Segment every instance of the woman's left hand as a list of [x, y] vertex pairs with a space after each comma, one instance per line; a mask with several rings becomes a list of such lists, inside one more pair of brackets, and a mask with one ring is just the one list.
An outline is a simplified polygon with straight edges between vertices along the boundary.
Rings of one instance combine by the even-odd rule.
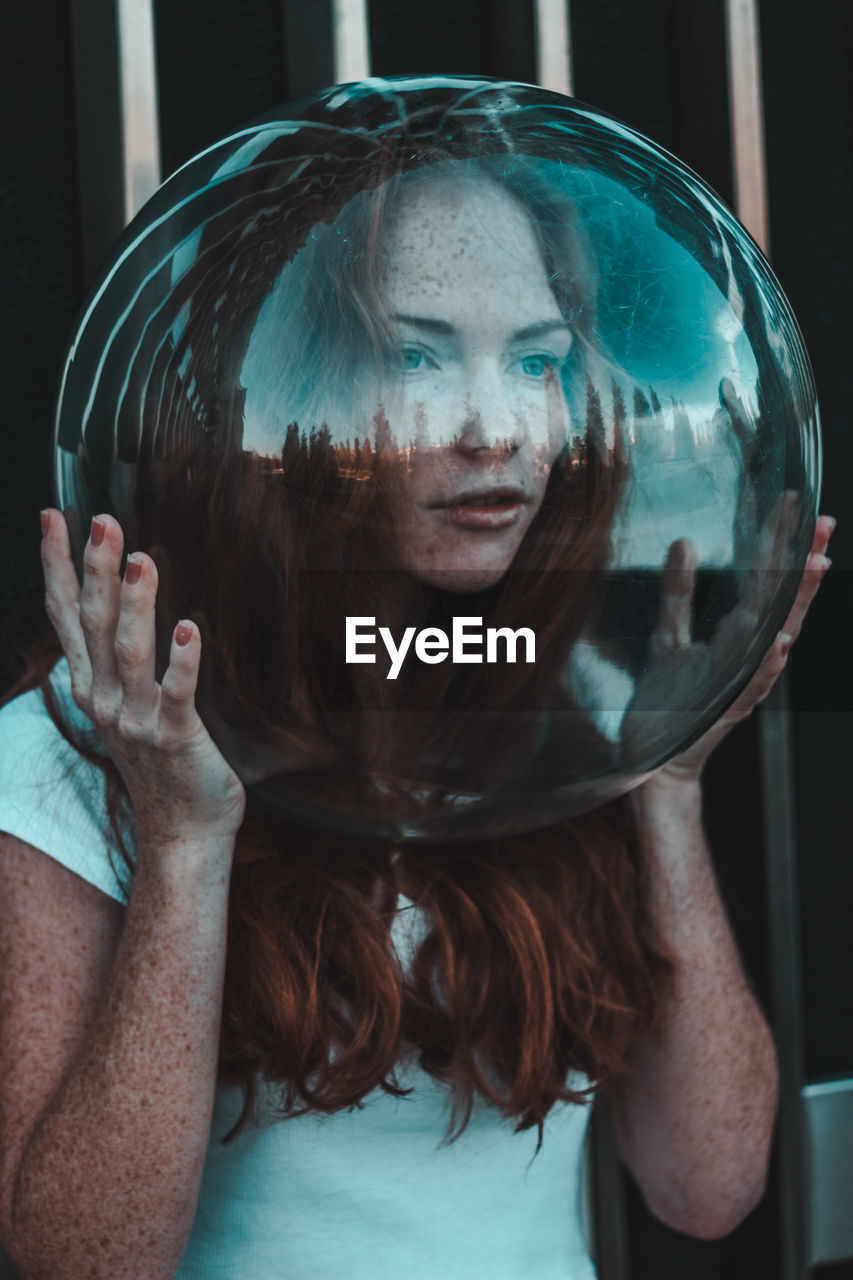
[[[794, 603], [785, 623], [752, 679], [731, 706], [695, 743], [650, 775], [648, 781], [697, 783], [710, 755], [736, 724], [745, 719], [770, 692], [785, 666], [789, 650], [801, 630], [806, 614], [831, 563], [825, 553], [836, 524], [834, 517], [823, 515], [818, 518], [812, 546]], [[695, 545], [689, 539], [681, 539], [671, 545], [664, 576], [664, 595], [660, 623], [653, 639], [652, 650], [662, 649], [660, 669], [648, 673], [649, 683], [666, 679], [670, 696], [672, 683], [684, 675], [688, 686], [696, 681], [698, 665], [705, 673], [718, 665], [731, 638], [724, 621], [710, 645], [692, 641], [690, 635], [692, 606], [697, 560]], [[636, 694], [623, 723], [623, 744], [627, 725], [629, 733], [632, 709], [639, 702]], [[785, 507], [782, 503], [776, 533], [785, 526]], [[638, 686], [637, 694], [641, 695], [646, 679], [644, 675]], [[739, 612], [738, 606], [729, 617]]]

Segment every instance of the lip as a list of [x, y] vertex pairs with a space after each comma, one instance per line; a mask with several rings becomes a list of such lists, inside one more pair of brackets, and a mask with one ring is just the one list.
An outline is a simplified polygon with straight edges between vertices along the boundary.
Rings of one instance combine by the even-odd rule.
[[449, 520], [459, 527], [474, 530], [492, 530], [511, 526], [519, 519], [522, 508], [527, 499], [522, 490], [508, 486], [494, 486], [496, 487], [467, 490], [455, 495], [446, 501], [435, 504], [436, 508], [446, 511]]

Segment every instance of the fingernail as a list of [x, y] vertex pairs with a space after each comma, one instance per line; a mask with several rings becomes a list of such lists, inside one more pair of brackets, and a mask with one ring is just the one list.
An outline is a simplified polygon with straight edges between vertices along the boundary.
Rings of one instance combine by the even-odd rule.
[[141, 574], [142, 566], [141, 562], [128, 557], [125, 569], [125, 581], [132, 585], [138, 582]]
[[181, 646], [187, 645], [190, 641], [192, 637], [192, 627], [179, 623], [176, 628], [175, 635], [176, 643]]
[[91, 526], [91, 544], [96, 547], [100, 546], [103, 541], [106, 526], [103, 522], [93, 518]]
[[50, 518], [50, 513], [46, 508], [40, 512], [40, 518], [42, 534], [43, 536], [47, 534], [49, 528]]
[[783, 657], [787, 656], [793, 643], [793, 637], [786, 633], [780, 633], [780, 638], [782, 642], [780, 647], [780, 651]]

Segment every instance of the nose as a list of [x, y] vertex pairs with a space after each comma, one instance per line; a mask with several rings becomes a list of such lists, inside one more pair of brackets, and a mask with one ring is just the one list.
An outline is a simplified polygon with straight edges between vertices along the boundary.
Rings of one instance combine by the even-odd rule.
[[483, 454], [510, 456], [518, 452], [522, 446], [526, 437], [524, 425], [517, 414], [512, 411], [501, 389], [492, 387], [488, 395], [480, 395], [475, 399], [470, 393], [466, 398], [459, 426], [453, 440], [453, 446], [457, 452], [468, 457]]

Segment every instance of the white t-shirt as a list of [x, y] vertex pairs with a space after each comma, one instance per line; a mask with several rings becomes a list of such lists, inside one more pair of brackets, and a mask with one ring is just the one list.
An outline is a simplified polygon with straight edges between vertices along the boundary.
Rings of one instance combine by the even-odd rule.
[[[219, 1087], [196, 1216], [176, 1280], [490, 1280], [596, 1280], [583, 1227], [583, 1144], [590, 1111], [587, 1105], [555, 1104], [545, 1120], [543, 1146], [534, 1160], [537, 1127], [514, 1135], [514, 1125], [477, 1095], [469, 1127], [452, 1145], [440, 1147], [449, 1120], [448, 1091], [412, 1062], [397, 1069], [397, 1082], [416, 1091], [400, 1100], [377, 1088], [359, 1109], [272, 1122], [247, 1129], [227, 1146], [217, 1141], [235, 1121], [242, 1101], [239, 1089]], [[110, 863], [103, 774], [73, 752], [52, 723], [39, 692], [33, 689], [0, 709], [0, 828], [33, 845], [120, 902], [126, 901], [130, 879], [117, 855], [118, 881]], [[426, 928], [420, 910], [402, 895], [391, 937], [403, 963], [407, 964]], [[71, 723], [92, 727], [72, 701], [67, 663], [62, 659], [50, 678]], [[577, 1074], [571, 1082], [583, 1088], [587, 1079]]]

